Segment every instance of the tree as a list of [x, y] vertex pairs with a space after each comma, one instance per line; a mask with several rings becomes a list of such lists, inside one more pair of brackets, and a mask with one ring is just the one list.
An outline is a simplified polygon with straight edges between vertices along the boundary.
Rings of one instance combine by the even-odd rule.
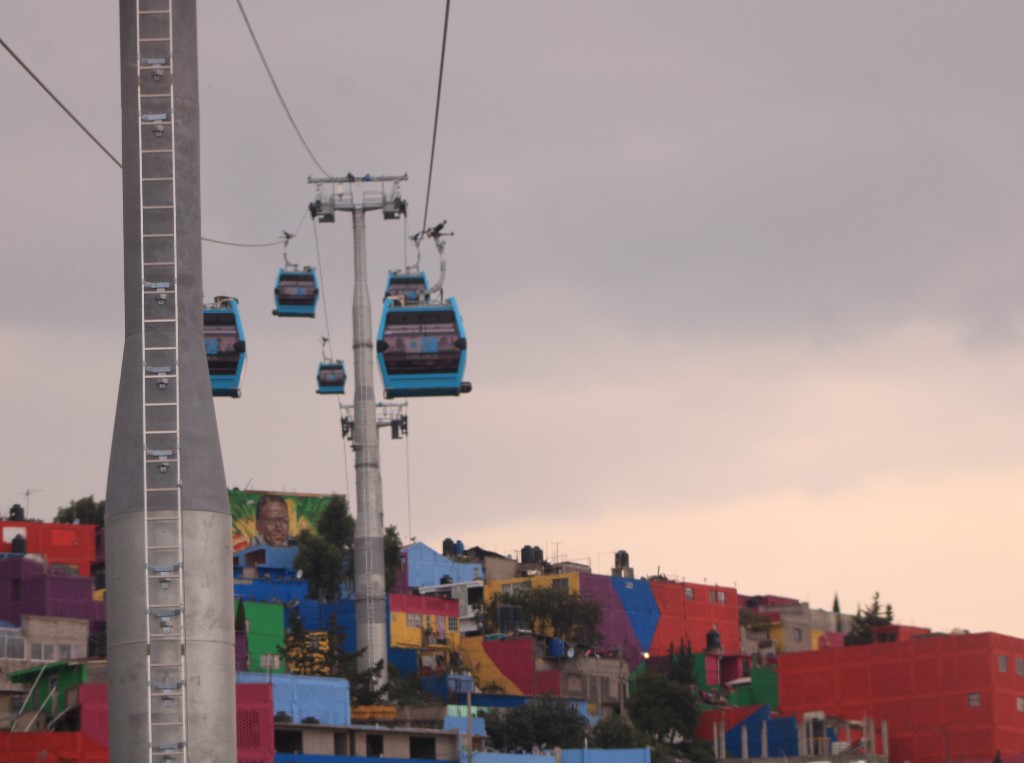
[[524, 753], [532, 750], [534, 744], [533, 719], [526, 710], [530, 706], [523, 706], [515, 709], [501, 709], [493, 707], [489, 709], [484, 718], [486, 731], [494, 748], [500, 752], [513, 753]]
[[73, 523], [77, 521], [81, 524], [92, 524], [103, 528], [104, 520], [105, 501], [101, 500], [97, 503], [92, 495], [91, 496], [70, 501], [68, 506], [59, 508], [53, 522], [60, 523]]
[[421, 688], [418, 678], [414, 673], [404, 677], [396, 665], [389, 663], [388, 668], [387, 699], [394, 704], [400, 706], [410, 706], [428, 702], [433, 699]]
[[549, 588], [533, 588], [510, 594], [496, 592], [485, 606], [482, 615], [485, 632], [492, 633], [499, 630], [500, 607], [504, 605], [522, 606], [524, 622], [539, 634], [554, 636], [585, 645], [600, 643], [601, 635], [598, 629], [603, 619], [603, 610], [599, 602], [585, 597], [578, 593]]
[[627, 718], [619, 714], [613, 714], [599, 721], [594, 728], [594, 744], [597, 748], [616, 749], [637, 748], [645, 746], [647, 742], [645, 736], [631, 724]]
[[373, 667], [360, 671], [356, 671], [349, 677], [352, 704], [366, 706], [384, 704], [387, 700], [387, 686], [379, 684], [384, 668], [384, 660], [380, 659]]
[[385, 579], [387, 592], [391, 590], [395, 585], [401, 566], [401, 557], [402, 541], [395, 525], [386, 527], [384, 539]]
[[873, 631], [875, 627], [892, 625], [894, 618], [891, 604], [887, 604], [883, 610], [879, 600], [879, 593], [875, 591], [871, 605], [865, 609], [858, 608], [858, 612], [853, 620], [853, 626], [850, 632], [846, 635], [844, 644], [848, 646], [870, 644], [874, 641]]
[[359, 671], [358, 662], [365, 652], [365, 647], [354, 653], [345, 650], [344, 645], [347, 636], [343, 628], [337, 624], [332, 615], [325, 632], [307, 632], [299, 614], [296, 610], [291, 613], [285, 647], [278, 649], [286, 655], [290, 673], [298, 675], [344, 678], [349, 681], [352, 702], [356, 705], [374, 705], [384, 702], [386, 693], [379, 682], [383, 669], [383, 661], [379, 661], [374, 667]]
[[566, 701], [560, 698], [544, 697], [522, 706], [508, 709], [491, 708], [485, 717], [485, 726], [492, 743], [498, 750], [513, 753], [530, 752], [535, 746], [544, 750], [550, 750], [556, 747], [565, 748], [579, 748], [583, 745], [587, 730], [586, 719]]
[[686, 642], [685, 647], [681, 639], [679, 652], [674, 651], [674, 644], [670, 642], [668, 650], [668, 669], [666, 674], [669, 679], [684, 685], [691, 686], [696, 684], [694, 669], [695, 659], [690, 642]]
[[340, 547], [321, 537], [303, 529], [298, 540], [298, 552], [294, 561], [294, 568], [303, 571], [303, 576], [308, 584], [308, 594], [310, 598], [322, 598], [333, 602], [338, 596], [341, 584], [345, 577], [346, 554]]
[[344, 550], [351, 549], [354, 539], [356, 524], [355, 519], [351, 516], [346, 496], [332, 495], [317, 521], [316, 528], [319, 535], [330, 543]]
[[692, 688], [657, 672], [648, 671], [637, 677], [635, 689], [627, 702], [627, 710], [634, 725], [660, 745], [681, 750], [695, 741], [694, 732], [698, 721], [700, 710], [697, 695]]

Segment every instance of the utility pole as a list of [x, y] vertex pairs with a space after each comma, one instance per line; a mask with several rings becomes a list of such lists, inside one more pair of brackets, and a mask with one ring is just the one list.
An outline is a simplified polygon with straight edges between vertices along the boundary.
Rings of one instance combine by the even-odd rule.
[[352, 446], [355, 456], [356, 482], [356, 529], [353, 548], [356, 613], [356, 646], [367, 650], [359, 659], [359, 670], [367, 670], [383, 660], [380, 686], [387, 684], [387, 629], [383, 509], [379, 441], [374, 388], [374, 341], [366, 266], [365, 237], [365, 215], [367, 211], [382, 210], [385, 220], [399, 219], [404, 204], [398, 193], [398, 184], [408, 176], [365, 176], [357, 178], [351, 174], [340, 178], [308, 178], [308, 182], [317, 186], [317, 198], [311, 206], [311, 212], [322, 222], [333, 222], [336, 210], [352, 213], [354, 245], [354, 286], [352, 316], [353, 320], [354, 416], [352, 427]]

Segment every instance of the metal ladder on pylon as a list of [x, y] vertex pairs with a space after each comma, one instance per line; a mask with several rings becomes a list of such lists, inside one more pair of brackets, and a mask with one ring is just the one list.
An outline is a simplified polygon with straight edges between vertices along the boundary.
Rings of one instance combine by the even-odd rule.
[[172, 0], [136, 0], [136, 35], [138, 58], [138, 136], [140, 152], [141, 309], [142, 313], [145, 549], [146, 614], [147, 640], [146, 675], [149, 761], [188, 762], [185, 635], [180, 454], [178, 293], [174, 113], [174, 82]]

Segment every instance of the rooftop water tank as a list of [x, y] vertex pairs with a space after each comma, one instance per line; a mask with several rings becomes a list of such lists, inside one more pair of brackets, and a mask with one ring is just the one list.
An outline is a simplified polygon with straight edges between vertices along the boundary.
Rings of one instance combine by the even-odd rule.
[[719, 632], [713, 628], [706, 633], [706, 652], [721, 652], [723, 648], [722, 647], [721, 638]]

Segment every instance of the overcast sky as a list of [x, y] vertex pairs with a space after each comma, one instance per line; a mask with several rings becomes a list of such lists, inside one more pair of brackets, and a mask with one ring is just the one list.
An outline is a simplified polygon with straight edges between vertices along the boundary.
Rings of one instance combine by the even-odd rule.
[[[452, 2], [429, 224], [449, 221], [447, 294], [459, 299], [469, 339], [470, 396], [411, 401], [407, 442], [382, 437], [385, 522], [435, 547], [447, 536], [507, 554], [529, 543], [608, 572], [617, 549], [626, 549], [639, 576], [660, 573], [792, 597], [852, 612], [878, 591], [901, 623], [1024, 635], [1019, 563], [1024, 489], [1024, 315], [1022, 311], [1024, 216], [1024, 5], [1013, 2], [582, 2]], [[0, 51], [0, 204], [4, 226], [0, 344], [5, 365], [0, 472], [4, 508], [29, 500], [30, 516], [49, 519], [74, 497], [104, 497], [123, 339], [122, 220], [119, 170], [4, 51]], [[244, 7], [291, 113], [317, 161], [332, 174], [408, 174], [409, 229], [423, 222], [445, 3], [244, 0]], [[352, 234], [349, 218], [333, 224], [302, 223], [288, 257], [322, 266], [324, 298], [316, 321], [272, 317], [273, 287], [283, 250], [204, 244], [204, 294], [238, 296], [251, 352], [241, 399], [216, 401], [228, 486], [317, 493], [355, 492], [351, 455], [340, 437], [338, 400], [313, 393], [326, 314], [335, 353], [351, 363]], [[267, 243], [300, 226], [320, 173], [279, 103], [234, 0], [201, 0], [199, 10], [203, 235], [237, 243]], [[118, 16], [116, 1], [9, 0], [0, 5], [0, 36], [118, 159], [120, 155]], [[371, 215], [367, 233], [371, 297], [382, 295], [387, 270], [404, 264], [405, 228]], [[437, 253], [427, 246], [422, 263], [436, 281]]]

